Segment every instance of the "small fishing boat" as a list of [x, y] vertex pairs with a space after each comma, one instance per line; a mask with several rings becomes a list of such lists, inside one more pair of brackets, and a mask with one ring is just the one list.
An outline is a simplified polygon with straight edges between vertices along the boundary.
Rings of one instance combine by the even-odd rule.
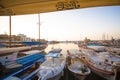
[[87, 43], [86, 47], [87, 45], [87, 48], [94, 50], [98, 52], [106, 51], [106, 47], [101, 45], [102, 44], [96, 43]]
[[[70, 72], [77, 78], [80, 80], [84, 80], [91, 72], [91, 71], [87, 66], [82, 63], [80, 59], [78, 54], [70, 54], [72, 55], [69, 54], [66, 61], [70, 63], [68, 63], [67, 62], [67, 67]], [[72, 62], [70, 62], [70, 61], [71, 61]]]
[[[34, 69], [36, 70], [40, 64], [44, 62], [46, 60], [45, 55], [41, 54], [37, 51], [27, 51], [32, 53], [25, 56], [18, 58], [15, 60], [4, 66], [4, 70], [1, 72], [3, 72], [3, 76], [0, 77], [0, 79], [1, 79], [5, 80], [3, 79], [7, 80], [5, 79], [11, 80], [13, 80], [9, 78], [13, 77], [12, 78], [16, 76], [17, 75], [18, 75], [17, 78], [18, 78], [22, 80], [24, 80], [22, 79], [26, 77], [21, 77], [23, 78], [19, 77], [19, 76], [21, 73], [25, 73], [29, 72], [30, 69], [34, 67], [36, 68], [33, 69], [32, 69], [34, 73]], [[29, 75], [25, 76], [28, 77], [26, 76], [31, 76]], [[31, 77], [33, 75], [32, 73]], [[23, 74], [22, 76], [24, 76]], [[27, 55], [27, 52], [26, 53]]]
[[102, 77], [108, 80], [116, 80], [116, 78], [117, 70], [113, 64], [112, 66], [112, 62], [110, 66], [110, 64], [106, 64], [107, 61], [104, 60], [97, 55], [96, 52], [92, 51], [89, 52], [89, 50], [85, 50], [87, 51], [82, 51], [81, 58], [84, 62], [93, 72]]
[[[65, 66], [65, 58], [62, 56], [57, 55], [61, 53], [59, 53], [61, 50], [58, 51], [57, 49], [53, 49], [56, 50], [52, 52], [54, 53], [51, 52], [47, 54], [49, 55], [45, 55], [48, 57], [52, 57], [52, 58], [47, 60], [42, 64], [41, 64], [39, 69], [41, 70], [38, 72], [38, 75], [39, 79], [37, 80], [49, 80], [47, 79], [52, 80], [60, 80], [58, 79], [62, 76], [63, 70]], [[57, 51], [58, 53], [55, 52]]]
[[28, 66], [32, 64], [38, 60], [41, 60], [39, 62], [41, 63], [45, 61], [45, 57], [42, 53], [41, 55], [38, 51], [27, 51], [32, 53], [30, 54], [29, 55], [26, 51], [26, 53], [28, 55], [20, 57], [13, 61], [8, 63], [5, 65], [4, 64], [5, 68], [4, 72], [6, 73], [9, 72], [12, 72], [22, 68], [23, 67], [24, 67]]
[[0, 48], [0, 63], [3, 65], [9, 64], [8, 63], [13, 61], [16, 60], [17, 56], [18, 58], [18, 53], [22, 51], [23, 51], [31, 50], [31, 47], [17, 47], [13, 48]]
[[38, 78], [36, 75], [39, 70], [39, 62], [36, 62], [36, 63], [30, 66], [28, 66], [24, 68], [20, 69], [22, 70], [16, 71], [16, 72], [11, 74], [7, 77], [3, 79], [0, 80], [37, 80]]
[[112, 52], [101, 52], [97, 54], [100, 55], [98, 56], [104, 60], [106, 60], [106, 64], [113, 65], [120, 71], [120, 57], [113, 54], [116, 54]]

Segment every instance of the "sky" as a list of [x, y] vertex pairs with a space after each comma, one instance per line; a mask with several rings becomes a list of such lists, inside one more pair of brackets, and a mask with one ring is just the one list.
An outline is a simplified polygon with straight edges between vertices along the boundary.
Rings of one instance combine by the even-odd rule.
[[[117, 39], [120, 38], [120, 6], [106, 6], [102, 7], [94, 7], [86, 8], [71, 10], [61, 11], [45, 13], [41, 13], [40, 16], [40, 37], [41, 39], [52, 40], [57, 40], [61, 41], [68, 40], [84, 40], [85, 36], [86, 37], [92, 40], [101, 40], [104, 33], [106, 37], [106, 39], [111, 39], [111, 37], [113, 37]], [[24, 34], [28, 36], [29, 37], [37, 39], [38, 37], [38, 18], [38, 14], [30, 14], [28, 15], [24, 15], [12, 16], [12, 34], [15, 35], [20, 34]], [[0, 16], [0, 34], [4, 34], [6, 32], [8, 35], [9, 33], [9, 17], [7, 16]]]

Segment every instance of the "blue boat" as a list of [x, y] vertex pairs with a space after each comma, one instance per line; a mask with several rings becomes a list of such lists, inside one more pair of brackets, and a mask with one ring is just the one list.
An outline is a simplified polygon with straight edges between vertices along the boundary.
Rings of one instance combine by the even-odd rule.
[[[5, 68], [3, 72], [4, 75], [1, 77], [0, 76], [0, 80], [12, 80], [14, 75], [15, 79], [16, 77], [16, 80], [18, 79], [19, 80], [24, 80], [25, 77], [25, 80], [26, 80], [32, 77], [35, 73], [36, 71], [37, 73], [39, 65], [45, 61], [46, 59], [44, 54], [36, 53], [35, 54], [31, 54], [23, 57], [17, 58], [14, 62], [10, 62], [12, 63], [6, 65]], [[28, 73], [29, 71], [30, 73], [26, 75], [20, 75], [24, 73], [26, 73], [24, 74]], [[34, 66], [34, 71], [33, 69]], [[32, 73], [31, 71], [32, 68]]]

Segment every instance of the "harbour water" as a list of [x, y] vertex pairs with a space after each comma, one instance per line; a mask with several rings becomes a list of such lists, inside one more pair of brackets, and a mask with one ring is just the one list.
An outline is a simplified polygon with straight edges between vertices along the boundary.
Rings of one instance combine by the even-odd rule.
[[48, 45], [48, 46], [45, 50], [46, 54], [48, 52], [53, 48], [61, 48], [62, 50], [61, 54], [62, 53], [65, 57], [67, 52], [65, 51], [69, 50], [73, 52], [75, 52], [79, 50], [79, 49], [78, 45], [77, 45], [73, 43], [61, 43], [59, 44], [52, 44]]
[[[51, 50], [53, 48], [61, 48], [62, 50], [61, 54], [62, 53], [65, 57], [67, 52], [65, 51], [70, 50], [71, 52], [75, 52], [79, 51], [79, 49], [78, 45], [77, 45], [73, 43], [59, 43], [61, 44], [48, 45], [48, 46], [45, 50], [45, 52], [47, 52]], [[65, 68], [64, 71], [64, 76], [62, 76], [60, 80], [79, 80], [76, 78]], [[107, 80], [99, 76], [92, 72], [91, 73], [91, 74], [86, 77], [85, 80]], [[120, 74], [119, 76], [120, 72], [118, 72], [118, 74], [116, 80], [120, 80]]]

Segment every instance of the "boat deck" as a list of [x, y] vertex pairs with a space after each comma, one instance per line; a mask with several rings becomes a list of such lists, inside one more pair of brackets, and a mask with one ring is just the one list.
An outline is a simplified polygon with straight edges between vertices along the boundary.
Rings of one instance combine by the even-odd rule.
[[49, 59], [51, 60], [46, 61], [42, 64], [41, 65], [41, 66], [45, 66], [52, 67], [59, 66], [60, 64], [63, 60], [64, 59], [58, 58], [60, 59], [56, 58], [52, 58], [54, 59]]

